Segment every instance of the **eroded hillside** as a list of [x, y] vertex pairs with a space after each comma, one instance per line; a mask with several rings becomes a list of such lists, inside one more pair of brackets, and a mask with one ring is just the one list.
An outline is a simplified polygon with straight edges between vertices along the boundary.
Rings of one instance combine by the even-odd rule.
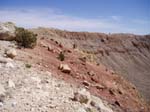
[[38, 28], [33, 30], [35, 32], [41, 37], [50, 38], [56, 40], [65, 46], [69, 48], [73, 48], [74, 47], [82, 51], [87, 56], [89, 60], [99, 65], [100, 64], [104, 65], [109, 69], [113, 69], [116, 73], [120, 74], [133, 83], [138, 89], [141, 93], [144, 98], [148, 101], [150, 100], [150, 48], [150, 35], [141, 36], [137, 35], [129, 34], [109, 34], [97, 33], [79, 32], [75, 32], [63, 31], [55, 29]]
[[[79, 34], [79, 37], [75, 36], [79, 33], [75, 33], [71, 36], [72, 32], [67, 32], [69, 36], [64, 36], [65, 31], [44, 29], [42, 28], [33, 31], [38, 34], [37, 43], [34, 49], [21, 47], [15, 41], [3, 41], [6, 40], [11, 40], [15, 35], [10, 36], [7, 32], [11, 29], [4, 24], [5, 29], [0, 36], [0, 56], [0, 111], [5, 112], [9, 111], [24, 112], [66, 112], [148, 112], [149, 110], [148, 106], [145, 102], [140, 96], [135, 86], [126, 80], [120, 75], [102, 64], [97, 64], [98, 61], [93, 56], [94, 53], [87, 52], [80, 48], [88, 49], [85, 47], [83, 47], [82, 43], [90, 45], [91, 51], [95, 51], [92, 45], [99, 45], [93, 43], [97, 41], [87, 40], [92, 38], [87, 36], [88, 34], [91, 35], [96, 34], [87, 33]], [[109, 53], [104, 54], [102, 52], [101, 56], [110, 55]], [[73, 39], [77, 38], [77, 42]], [[105, 42], [105, 40], [101, 40], [101, 42]], [[97, 38], [95, 35], [95, 40]]]

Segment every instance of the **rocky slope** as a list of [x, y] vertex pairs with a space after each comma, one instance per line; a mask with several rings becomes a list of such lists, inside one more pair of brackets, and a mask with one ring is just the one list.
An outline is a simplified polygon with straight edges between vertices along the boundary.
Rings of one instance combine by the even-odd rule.
[[150, 48], [150, 35], [140, 36], [141, 35], [125, 34], [109, 34], [97, 33], [79, 32], [75, 32], [63, 31], [55, 29], [37, 28], [39, 29], [32, 30], [41, 36], [42, 37], [51, 38], [61, 43], [65, 46], [69, 48], [71, 48], [75, 47], [80, 50], [83, 51], [84, 55], [91, 61], [99, 65], [100, 64], [104, 65], [109, 69], [113, 70], [117, 73], [123, 76], [128, 80], [134, 84], [140, 92], [143, 97], [149, 102], [150, 100]]
[[[98, 112], [115, 112], [109, 107], [111, 107], [107, 102], [100, 99], [92, 95], [88, 92], [82, 87], [78, 87], [73, 84], [71, 84], [67, 83], [62, 80], [57, 79], [52, 76], [52, 72], [38, 70], [33, 64], [31, 68], [27, 67], [26, 63], [21, 61], [17, 61], [18, 56], [15, 57], [15, 59], [8, 58], [5, 54], [5, 49], [16, 49], [14, 44], [9, 42], [1, 41], [0, 42], [0, 95], [0, 112], [87, 112], [91, 111]], [[80, 103], [80, 100], [84, 99], [83, 95], [87, 100], [86, 95], [88, 95], [88, 100], [90, 100], [89, 104]], [[72, 99], [76, 96], [73, 95], [76, 93], [78, 93], [79, 100], [75, 101]], [[94, 103], [91, 106], [90, 102]]]
[[[32, 49], [21, 48], [17, 46], [15, 41], [0, 41], [0, 111], [5, 112], [11, 111], [16, 112], [54, 112], [148, 112], [149, 110], [148, 106], [142, 99], [139, 95], [135, 87], [121, 76], [112, 70], [106, 67], [101, 64], [97, 64], [97, 65], [89, 61], [94, 61], [95, 59], [91, 60], [87, 60], [92, 58], [93, 54], [89, 56], [89, 53], [81, 51], [76, 43], [68, 38], [68, 37], [72, 38], [77, 36], [72, 36], [65, 37], [60, 35], [62, 31], [54, 30], [39, 29], [34, 31], [38, 34], [38, 41], [36, 47]], [[58, 58], [60, 52], [63, 52], [65, 56], [65, 60], [61, 62]], [[2, 34], [0, 37], [1, 39], [3, 35]], [[82, 44], [83, 41], [80, 39]], [[92, 42], [91, 40], [88, 42]], [[80, 36], [84, 37], [83, 35]]]

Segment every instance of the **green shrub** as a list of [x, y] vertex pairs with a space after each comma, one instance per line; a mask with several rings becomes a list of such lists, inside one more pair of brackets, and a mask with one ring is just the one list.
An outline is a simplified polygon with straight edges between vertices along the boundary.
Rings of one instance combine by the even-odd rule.
[[64, 61], [65, 60], [65, 56], [63, 52], [59, 52], [61, 53], [59, 54], [58, 58], [60, 61]]
[[16, 36], [15, 40], [17, 41], [20, 46], [22, 46], [26, 48], [32, 48], [36, 45], [37, 37], [36, 39], [37, 34], [34, 34], [34, 33], [27, 30], [23, 28], [16, 28]]
[[27, 64], [25, 64], [26, 68], [31, 68], [32, 66], [33, 65]]

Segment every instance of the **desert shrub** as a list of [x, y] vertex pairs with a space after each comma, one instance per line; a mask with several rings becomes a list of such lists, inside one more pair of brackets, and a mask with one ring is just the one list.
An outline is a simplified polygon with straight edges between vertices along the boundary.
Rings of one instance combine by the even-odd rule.
[[34, 34], [34, 33], [27, 30], [23, 28], [18, 28], [17, 26], [16, 31], [16, 36], [15, 40], [17, 41], [19, 45], [24, 47], [27, 48], [32, 48], [36, 45], [37, 37], [36, 39], [37, 34]]
[[25, 64], [26, 68], [31, 68], [32, 66], [33, 65], [27, 64]]
[[65, 60], [65, 56], [63, 52], [60, 52], [58, 58], [60, 61], [64, 61]]

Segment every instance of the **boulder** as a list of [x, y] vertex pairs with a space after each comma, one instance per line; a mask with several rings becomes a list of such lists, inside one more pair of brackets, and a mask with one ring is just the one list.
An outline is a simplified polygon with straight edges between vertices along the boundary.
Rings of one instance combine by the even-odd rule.
[[15, 49], [10, 49], [6, 51], [6, 54], [8, 57], [13, 59], [16, 55], [17, 57], [17, 53]]
[[10, 22], [5, 22], [7, 23], [0, 23], [0, 40], [5, 40], [10, 41], [15, 39], [15, 33], [16, 27], [15, 29], [15, 24]]
[[66, 73], [70, 73], [71, 72], [71, 68], [66, 64], [60, 64], [59, 68], [62, 72]]

